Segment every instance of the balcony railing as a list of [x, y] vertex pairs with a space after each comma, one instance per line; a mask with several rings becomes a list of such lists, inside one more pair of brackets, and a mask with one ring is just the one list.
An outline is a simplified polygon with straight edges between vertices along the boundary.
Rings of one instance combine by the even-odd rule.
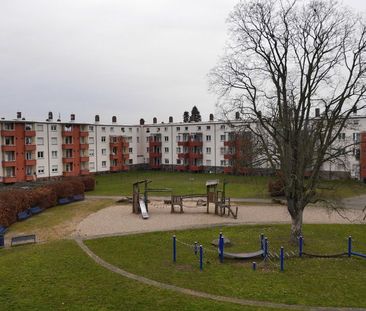
[[73, 163], [74, 162], [74, 158], [72, 157], [63, 157], [62, 162], [65, 163]]
[[162, 157], [162, 153], [156, 152], [150, 152], [149, 154], [149, 158], [161, 158]]
[[25, 161], [25, 165], [28, 166], [35, 166], [36, 164], [36, 159], [26, 159]]
[[9, 161], [2, 161], [2, 167], [14, 167], [16, 166], [16, 162], [15, 160], [11, 160]]
[[25, 136], [28, 137], [35, 137], [36, 135], [36, 131], [34, 130], [25, 130]]
[[65, 137], [73, 136], [73, 131], [67, 131], [63, 130], [62, 132], [62, 136]]
[[35, 151], [36, 149], [36, 145], [34, 144], [26, 144], [25, 147], [25, 151]]
[[12, 151], [16, 151], [16, 146], [14, 145], [5, 145], [1, 146], [1, 148], [3, 152]]
[[5, 137], [4, 136], [10, 137], [8, 136], [15, 136], [15, 131], [14, 129], [12, 130], [1, 130], [1, 136]]
[[89, 162], [89, 157], [87, 156], [81, 156], [80, 158], [80, 162]]
[[7, 177], [3, 177], [3, 183], [13, 183], [17, 182], [17, 178], [14, 176], [9, 176]]

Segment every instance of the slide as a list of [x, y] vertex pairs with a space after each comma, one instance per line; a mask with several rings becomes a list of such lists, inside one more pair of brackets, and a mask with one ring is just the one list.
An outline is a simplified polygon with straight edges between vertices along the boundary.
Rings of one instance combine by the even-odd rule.
[[149, 217], [146, 207], [145, 202], [142, 200], [139, 201], [141, 213], [143, 219], [148, 219]]

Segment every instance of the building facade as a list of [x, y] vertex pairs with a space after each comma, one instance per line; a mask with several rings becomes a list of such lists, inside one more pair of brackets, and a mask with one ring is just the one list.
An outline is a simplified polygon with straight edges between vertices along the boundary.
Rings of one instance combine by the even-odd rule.
[[[190, 172], [217, 172], [247, 174], [254, 174], [253, 168], [246, 166], [252, 161], [250, 133], [237, 134], [226, 122], [213, 120], [212, 115], [208, 121], [193, 123], [173, 122], [172, 116], [167, 123], [158, 123], [155, 117], [152, 124], [147, 124], [141, 119], [138, 125], [125, 125], [117, 123], [117, 118], [113, 117], [110, 123], [106, 124], [100, 122], [99, 116], [95, 116], [94, 123], [78, 123], [72, 113], [69, 121], [54, 120], [51, 112], [47, 120], [42, 122], [26, 120], [17, 112], [17, 118], [12, 120], [0, 119], [0, 162], [0, 183], [9, 183], [29, 181], [41, 178], [55, 178], [63, 176], [76, 176], [109, 172], [118, 172], [140, 167], [158, 170], [172, 170]], [[339, 143], [344, 144], [354, 144], [342, 165], [327, 162], [322, 169], [324, 176], [331, 178], [340, 174], [363, 180], [366, 179], [366, 117], [354, 115], [350, 121], [352, 125], [339, 135]], [[257, 172], [263, 173], [270, 168], [263, 164]], [[240, 124], [238, 120], [231, 123]]]

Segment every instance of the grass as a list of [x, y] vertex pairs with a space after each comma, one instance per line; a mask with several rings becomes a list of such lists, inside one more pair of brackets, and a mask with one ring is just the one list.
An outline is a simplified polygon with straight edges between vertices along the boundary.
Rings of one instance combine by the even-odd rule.
[[78, 223], [82, 221], [86, 216], [99, 210], [112, 205], [114, 201], [110, 199], [93, 199], [91, 200], [87, 200], [66, 205], [60, 205], [46, 210], [40, 214], [32, 217], [26, 221], [14, 223], [7, 232], [6, 237], [22, 234], [36, 234], [38, 240], [45, 241], [63, 238], [71, 235], [71, 234], [75, 229]]
[[[261, 176], [238, 176], [219, 174], [208, 174], [203, 173], [197, 174], [193, 173], [173, 172], [151, 171], [132, 171], [128, 172], [102, 175], [97, 176], [97, 186], [95, 191], [88, 193], [92, 195], [132, 195], [132, 184], [137, 181], [147, 179], [152, 181], [150, 188], [170, 188], [174, 194], [184, 194], [205, 193], [205, 182], [210, 179], [217, 179], [229, 181], [227, 188], [227, 196], [235, 198], [269, 198], [268, 189], [268, 182], [271, 177]], [[321, 182], [321, 189], [318, 190], [323, 197], [340, 198], [344, 198], [364, 194], [366, 194], [366, 184], [353, 180], [325, 180]], [[171, 195], [168, 193], [151, 193], [157, 195]]]
[[0, 300], [1, 310], [86, 310], [90, 311], [97, 310], [162, 310], [205, 310], [222, 311], [251, 310], [256, 311], [269, 309], [264, 308], [242, 307], [227, 303], [219, 303], [208, 300], [196, 298], [144, 285], [117, 275], [95, 264], [89, 257], [85, 255], [72, 240], [61, 240], [45, 244], [24, 246], [11, 249], [0, 249], [0, 294]]
[[[175, 232], [179, 240], [192, 244], [197, 240], [205, 246], [205, 263], [203, 272], [199, 272], [198, 261], [191, 248], [178, 243], [178, 259], [176, 264], [172, 263], [171, 237], [173, 232], [158, 232], [131, 236], [106, 238], [87, 241], [87, 245], [97, 254], [107, 261], [128, 271], [159, 281], [193, 289], [217, 294], [242, 298], [294, 304], [329, 306], [366, 307], [366, 276], [364, 272], [366, 268], [366, 260], [359, 258], [307, 259], [292, 258], [285, 261], [285, 272], [279, 272], [279, 263], [275, 261], [267, 264], [260, 263], [257, 271], [251, 271], [251, 262], [245, 262], [225, 260], [223, 264], [219, 263], [216, 250], [209, 243], [218, 236], [219, 228], [210, 228]], [[364, 225], [304, 225], [305, 251], [316, 253], [337, 253], [346, 251], [347, 247], [346, 237], [351, 234], [355, 240], [354, 246], [357, 251], [366, 253], [366, 231]], [[263, 231], [269, 238], [271, 250], [278, 250], [281, 245], [285, 246], [285, 251], [295, 250], [287, 241], [289, 225], [256, 226], [236, 226], [223, 228], [225, 235], [234, 242], [234, 246], [230, 248], [230, 252], [256, 251], [259, 247], [258, 236]]]

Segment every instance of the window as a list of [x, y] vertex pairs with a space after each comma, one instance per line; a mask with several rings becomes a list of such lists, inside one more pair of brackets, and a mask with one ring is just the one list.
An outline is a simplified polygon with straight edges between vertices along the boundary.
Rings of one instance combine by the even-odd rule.
[[90, 137], [88, 138], [89, 144], [94, 144], [94, 137]]
[[101, 142], [106, 142], [106, 136], [102, 136], [101, 138]]
[[106, 161], [102, 161], [102, 168], [104, 168], [108, 165], [106, 164], [107, 162]]
[[67, 144], [72, 144], [73, 142], [73, 138], [69, 136], [68, 136], [64, 138], [64, 143]]
[[58, 157], [58, 152], [55, 150], [51, 152], [52, 158], [55, 159]]
[[57, 173], [58, 171], [58, 165], [52, 165], [52, 169], [51, 167], [52, 173]]
[[101, 127], [101, 131], [104, 132], [106, 131], [106, 129], [103, 125], [103, 127]]
[[38, 173], [39, 175], [43, 175], [44, 174], [44, 170], [45, 170], [44, 166], [39, 166], [38, 169]]
[[103, 148], [102, 150], [101, 148], [102, 155], [106, 155], [107, 153], [105, 148]]
[[149, 147], [146, 148], [147, 152], [148, 154], [149, 152]]
[[165, 142], [168, 142], [169, 141], [169, 137], [167, 136], [164, 137]]
[[53, 125], [55, 124], [51, 125], [51, 131], [55, 132], [56, 130], [57, 132], [57, 125]]
[[10, 137], [5, 137], [5, 145], [14, 145], [14, 137], [12, 136], [8, 136]]
[[25, 155], [26, 160], [32, 160], [32, 152], [26, 152]]
[[206, 135], [206, 141], [211, 141], [211, 135]]
[[42, 137], [37, 137], [37, 145], [44, 145], [44, 138]]
[[206, 160], [206, 164], [207, 166], [211, 166], [211, 160]]
[[146, 137], [146, 142], [149, 142], [150, 138], [151, 137]]
[[164, 159], [164, 163], [167, 164], [169, 164], [169, 159]]
[[225, 125], [221, 125], [220, 128], [220, 129], [225, 130]]
[[360, 141], [360, 133], [353, 133], [353, 141], [358, 142]]
[[4, 129], [7, 130], [14, 130], [14, 123], [5, 123], [4, 125]]
[[225, 148], [223, 147], [220, 148], [220, 153], [221, 155], [225, 154]]
[[341, 140], [345, 140], [345, 133], [341, 133], [338, 135], [338, 139]]
[[165, 153], [169, 153], [169, 148], [167, 147], [165, 147], [164, 150]]
[[148, 128], [146, 128], [146, 133], [149, 133], [150, 131], [150, 129]]
[[52, 137], [51, 140], [51, 144], [53, 145], [57, 145], [57, 137]]
[[221, 160], [220, 163], [221, 166], [225, 166], [226, 165], [226, 161], [225, 160]]
[[181, 160], [179, 159], [177, 159], [176, 162], [177, 164], [181, 164]]
[[139, 143], [139, 137], [137, 137], [137, 143]]
[[94, 170], [95, 168], [95, 163], [94, 162], [90, 162], [89, 164], [89, 168], [90, 170]]
[[110, 132], [114, 132], [114, 127], [110, 127]]
[[89, 155], [90, 157], [94, 156], [94, 149], [89, 149]]
[[211, 128], [211, 126], [206, 126], [206, 130], [210, 130]]
[[207, 147], [206, 149], [206, 153], [209, 154], [211, 154], [211, 147]]
[[129, 153], [133, 153], [133, 149], [131, 148], [129, 148]]
[[201, 126], [197, 126], [197, 130], [200, 131], [201, 130]]
[[37, 124], [36, 129], [37, 131], [42, 132], [43, 130], [43, 124]]
[[132, 132], [132, 128], [129, 128], [129, 132]]
[[38, 151], [37, 154], [37, 158], [39, 159], [43, 159], [44, 157], [44, 152], [42, 151]]
[[131, 164], [133, 164], [133, 159], [129, 159], [128, 163]]
[[181, 153], [181, 147], [177, 147], [176, 149], [176, 153]]
[[94, 126], [90, 125], [88, 127], [89, 132], [93, 132], [94, 130]]
[[166, 126], [164, 129], [165, 132], [168, 130]]
[[176, 127], [176, 131], [180, 131], [180, 127]]
[[225, 141], [225, 135], [220, 135], [220, 139], [221, 141]]
[[188, 131], [188, 127], [185, 127], [185, 130]]

